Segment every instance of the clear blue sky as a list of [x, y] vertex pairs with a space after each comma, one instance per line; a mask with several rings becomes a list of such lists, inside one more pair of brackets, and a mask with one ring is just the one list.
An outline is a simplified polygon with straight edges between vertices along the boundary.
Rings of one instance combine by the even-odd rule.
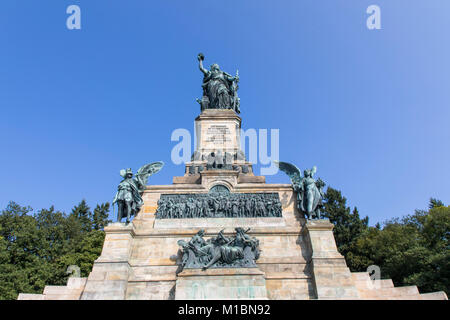
[[[244, 128], [280, 128], [280, 159], [295, 163], [303, 169], [317, 164], [319, 174], [328, 184], [342, 191], [351, 206], [357, 206], [361, 214], [369, 216], [371, 224], [393, 217], [411, 213], [417, 208], [425, 208], [431, 196], [450, 204], [450, 40], [449, 0], [372, 0], [286, 1], [236, 0], [219, 1], [203, 0], [138, 1], [84, 0], [1, 0], [0, 5], [0, 141], [2, 177], [0, 184], [0, 208], [4, 208], [10, 200], [38, 209], [52, 205], [67, 212], [84, 197], [90, 205], [111, 200], [120, 181], [119, 170], [126, 167], [136, 169], [145, 163], [160, 160], [166, 163], [164, 169], [150, 180], [150, 184], [172, 184], [172, 177], [184, 174], [184, 166], [172, 164], [169, 153], [175, 144], [169, 140], [175, 128], [193, 128], [193, 121], [200, 111], [195, 99], [201, 96], [201, 76], [195, 58], [200, 51], [206, 55], [206, 64], [219, 63], [222, 69], [233, 74], [239, 68], [241, 107]], [[70, 31], [66, 27], [66, 8], [72, 4], [80, 5], [82, 12], [82, 29]], [[381, 6], [382, 30], [368, 30], [366, 26], [366, 9], [371, 3]], [[282, 173], [266, 178], [269, 183], [288, 183], [289, 179]]]

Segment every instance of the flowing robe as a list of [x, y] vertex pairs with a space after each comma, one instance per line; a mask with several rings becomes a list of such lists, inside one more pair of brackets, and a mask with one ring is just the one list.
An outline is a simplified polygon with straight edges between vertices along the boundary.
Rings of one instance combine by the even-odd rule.
[[[140, 194], [140, 190], [138, 184], [136, 180], [132, 178], [126, 178], [119, 184], [117, 192], [113, 201], [113, 204], [120, 201], [129, 203], [131, 207], [132, 215], [134, 215], [139, 211], [143, 204], [143, 200]], [[120, 219], [126, 216], [126, 213], [119, 211], [118, 215]]]
[[300, 210], [309, 214], [313, 213], [316, 209], [322, 197], [314, 179], [310, 177], [304, 178], [300, 185], [296, 189], [298, 197], [298, 204]]
[[202, 86], [204, 90], [204, 94], [209, 98], [210, 103], [209, 108], [214, 109], [226, 109], [232, 107], [232, 99], [230, 89], [232, 82], [230, 76], [222, 71], [208, 71], [204, 78]]

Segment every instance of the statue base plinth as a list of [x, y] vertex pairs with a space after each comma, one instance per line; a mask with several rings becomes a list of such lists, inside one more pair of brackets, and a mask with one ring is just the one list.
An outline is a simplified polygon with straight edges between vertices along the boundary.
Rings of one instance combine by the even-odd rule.
[[206, 157], [210, 152], [214, 152], [220, 149], [224, 155], [226, 151], [233, 155], [240, 150], [240, 139], [241, 119], [233, 110], [223, 109], [206, 109], [195, 119], [195, 123], [197, 142], [197, 147], [196, 151], [205, 156]]
[[268, 299], [264, 272], [257, 268], [212, 268], [207, 270], [195, 269], [184, 269], [177, 277], [176, 283], [175, 300], [237, 300], [241, 299], [245, 300], [254, 299], [263, 300]]

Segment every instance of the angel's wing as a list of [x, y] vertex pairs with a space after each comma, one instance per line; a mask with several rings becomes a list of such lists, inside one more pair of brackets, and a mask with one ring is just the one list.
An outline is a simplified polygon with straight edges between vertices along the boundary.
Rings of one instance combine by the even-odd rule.
[[290, 177], [292, 184], [300, 184], [302, 178], [301, 175], [301, 170], [294, 165], [286, 162], [273, 161], [279, 168], [281, 170], [284, 172]]
[[120, 174], [124, 179], [126, 175], [126, 170], [125, 169], [121, 169], [123, 170], [120, 170]]
[[314, 165], [311, 171], [311, 176], [314, 176], [317, 170], [317, 167], [315, 166]]
[[164, 163], [162, 162], [155, 162], [143, 166], [139, 169], [135, 176], [138, 183], [139, 183], [140, 187], [141, 188], [145, 187], [147, 184], [149, 176], [150, 176], [160, 171], [164, 165]]

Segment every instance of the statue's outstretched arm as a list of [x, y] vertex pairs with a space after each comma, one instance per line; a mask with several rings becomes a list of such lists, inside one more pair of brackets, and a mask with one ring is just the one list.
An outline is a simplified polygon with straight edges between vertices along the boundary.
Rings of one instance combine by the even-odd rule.
[[204, 68], [203, 65], [203, 60], [199, 59], [199, 68], [202, 73], [206, 75], [210, 72]]

